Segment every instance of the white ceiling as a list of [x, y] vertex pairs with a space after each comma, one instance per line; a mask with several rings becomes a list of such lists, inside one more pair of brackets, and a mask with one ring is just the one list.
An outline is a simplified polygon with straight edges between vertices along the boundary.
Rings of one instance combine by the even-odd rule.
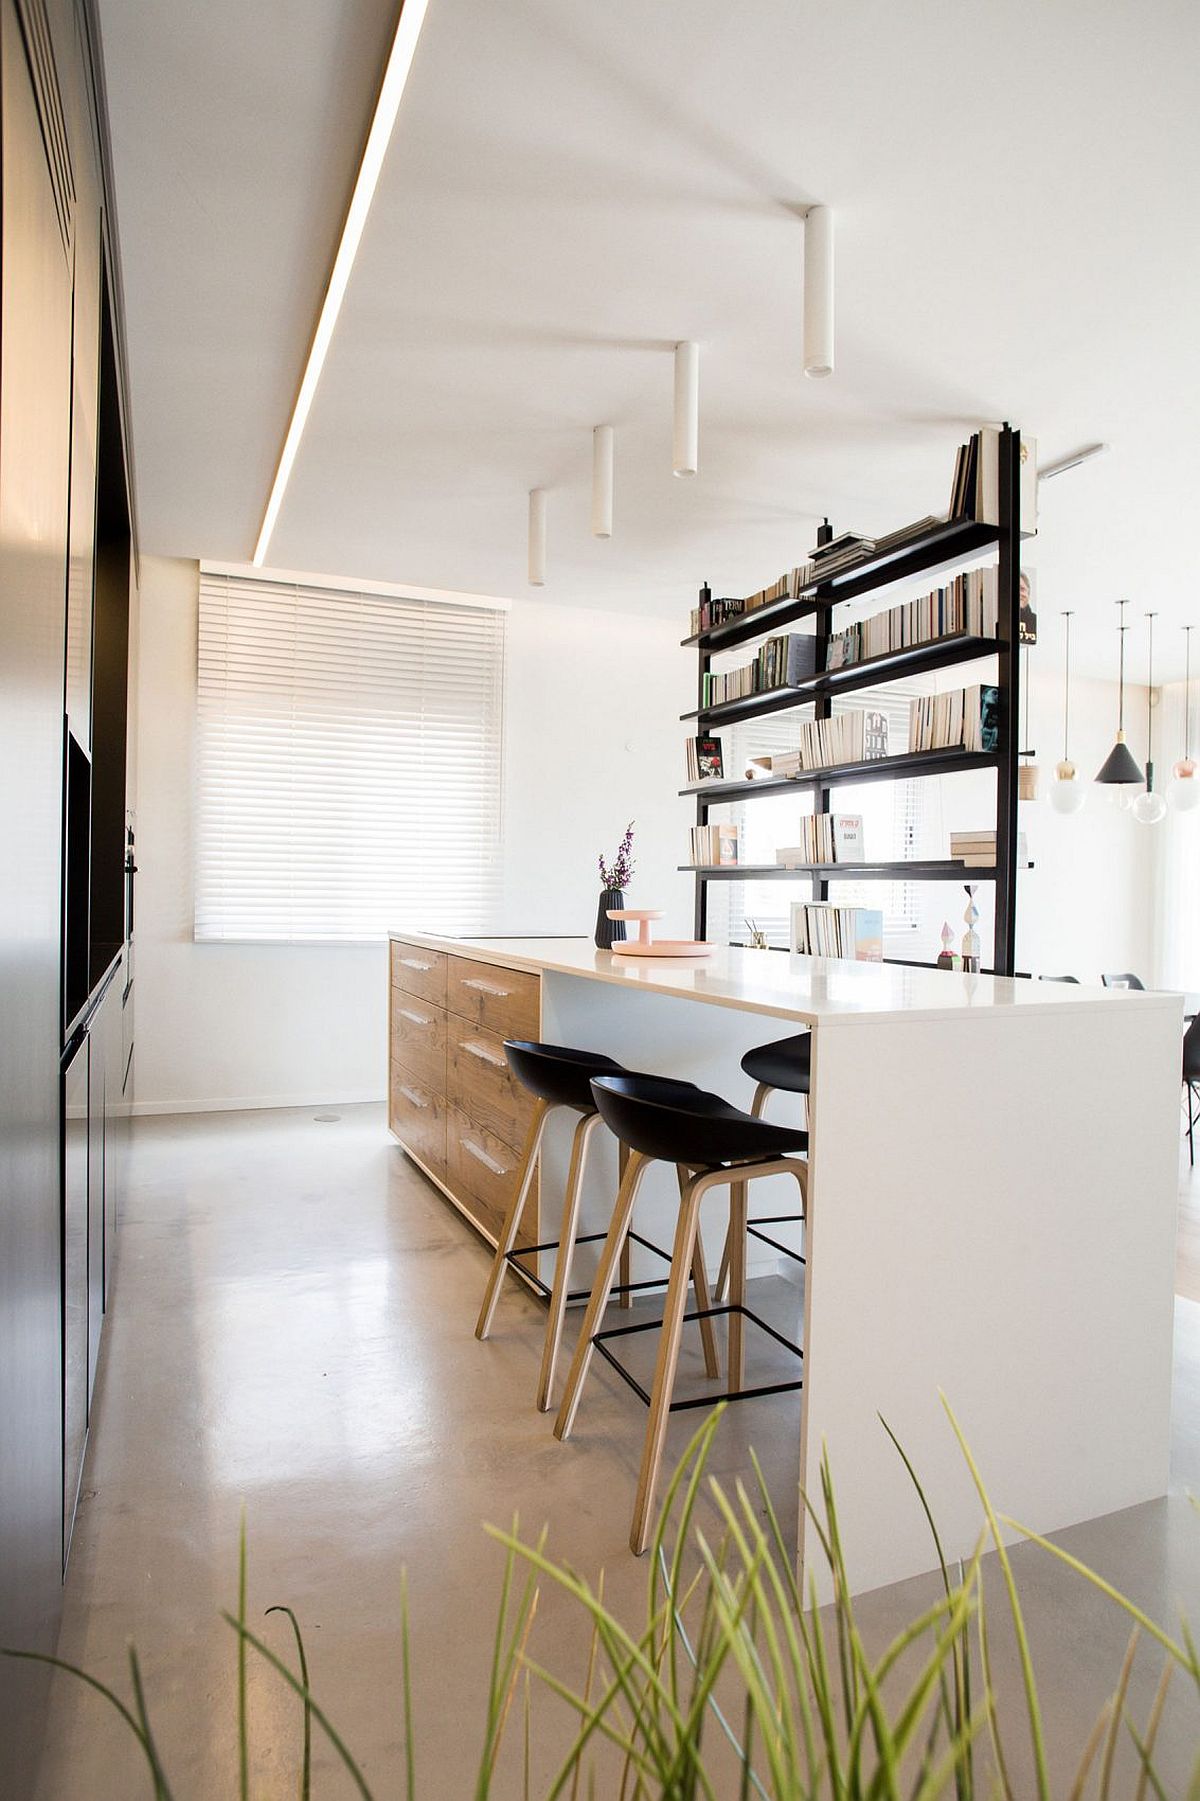
[[[1111, 440], [1112, 454], [1043, 486], [1042, 530], [1027, 559], [1037, 567], [1046, 654], [1058, 658], [1058, 609], [1078, 608], [1081, 665], [1112, 672], [1116, 597], [1160, 610], [1161, 675], [1181, 674], [1181, 623], [1200, 614], [1192, 516], [1200, 481], [1200, 247], [1194, 193], [1200, 173], [1200, 9], [1188, 0], [906, 0], [604, 0], [433, 0], [351, 286], [269, 556], [272, 565], [502, 595], [525, 591], [526, 490], [550, 488], [548, 599], [685, 615], [699, 583], [743, 594], [804, 557], [822, 512], [839, 527], [879, 532], [946, 505], [956, 444], [976, 423], [1007, 417], [1037, 436], [1043, 463], [1085, 442]], [[143, 548], [168, 554], [249, 560], [393, 26], [392, 0], [100, 1], [122, 241]], [[797, 209], [816, 199], [837, 209], [838, 370], [827, 382], [805, 381], [800, 366], [802, 235]], [[691, 483], [670, 476], [671, 346], [681, 337], [701, 342], [701, 475]], [[588, 536], [591, 426], [616, 426], [616, 522], [611, 542]]]

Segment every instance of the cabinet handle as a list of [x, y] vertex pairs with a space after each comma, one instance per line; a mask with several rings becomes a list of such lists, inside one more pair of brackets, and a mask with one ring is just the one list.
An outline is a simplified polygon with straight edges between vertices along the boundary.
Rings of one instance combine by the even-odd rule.
[[498, 1177], [502, 1177], [510, 1173], [509, 1168], [499, 1163], [484, 1150], [472, 1141], [464, 1138], [460, 1142], [464, 1150]]
[[397, 1084], [397, 1092], [402, 1095], [415, 1107], [420, 1110], [425, 1110], [428, 1106], [428, 1102], [417, 1094], [414, 1090], [402, 1084]]
[[475, 1041], [461, 1041], [461, 1048], [474, 1057], [492, 1066], [503, 1070], [507, 1069], [507, 1061], [502, 1055], [498, 1055], [487, 1046]]
[[403, 1007], [397, 1007], [395, 1010], [400, 1016], [421, 1027], [428, 1027], [434, 1024], [432, 1017], [423, 1015]]
[[423, 973], [431, 972], [435, 967], [434, 963], [413, 958], [400, 957], [396, 960], [402, 966]]
[[462, 982], [463, 987], [473, 989], [485, 994], [498, 998], [504, 998], [510, 996], [512, 991], [482, 979], [472, 978], [465, 978]]

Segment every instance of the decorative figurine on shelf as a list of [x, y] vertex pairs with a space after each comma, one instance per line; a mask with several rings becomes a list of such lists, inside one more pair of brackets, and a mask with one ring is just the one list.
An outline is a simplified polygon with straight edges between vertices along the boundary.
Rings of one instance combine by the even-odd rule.
[[977, 884], [963, 884], [968, 897], [968, 904], [963, 915], [967, 928], [962, 939], [962, 968], [965, 973], [978, 973], [980, 966], [980, 939], [974, 928], [979, 916], [974, 897], [976, 892]]
[[953, 970], [961, 966], [959, 956], [951, 950], [954, 934], [947, 920], [943, 925], [941, 932], [942, 950], [936, 960], [936, 967], [940, 969]]
[[611, 865], [606, 863], [603, 852], [597, 860], [602, 889], [599, 899], [594, 943], [601, 949], [611, 949], [614, 943], [626, 940], [625, 922], [610, 918], [610, 912], [624, 909], [625, 893], [631, 882], [634, 871], [633, 844], [634, 821], [630, 820]]

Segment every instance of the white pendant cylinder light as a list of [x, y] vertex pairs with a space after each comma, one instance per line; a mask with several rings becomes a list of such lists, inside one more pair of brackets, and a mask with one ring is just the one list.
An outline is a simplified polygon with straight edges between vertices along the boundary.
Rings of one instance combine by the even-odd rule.
[[593, 464], [591, 526], [592, 536], [608, 540], [612, 534], [614, 473], [614, 428], [610, 425], [596, 425], [593, 432]]
[[1076, 768], [1069, 755], [1070, 645], [1070, 621], [1073, 613], [1069, 610], [1063, 613], [1065, 624], [1064, 695], [1064, 745], [1063, 756], [1056, 767], [1056, 779], [1050, 791], [1051, 806], [1060, 814], [1069, 815], [1079, 812], [1087, 800], [1087, 787], [1080, 779]]
[[675, 347], [674, 366], [673, 472], [678, 477], [694, 477], [698, 471], [699, 408], [699, 346], [694, 342], [679, 342]]
[[1169, 797], [1172, 804], [1179, 811], [1190, 811], [1200, 804], [1200, 776], [1191, 755], [1190, 686], [1190, 636], [1193, 628], [1189, 625], [1183, 628], [1185, 633], [1185, 687], [1184, 756], [1175, 763]]
[[535, 488], [529, 492], [528, 535], [528, 580], [530, 585], [539, 586], [545, 585], [546, 575], [547, 509], [547, 493], [545, 489]]
[[1134, 818], [1140, 823], [1149, 825], [1160, 822], [1167, 814], [1167, 804], [1163, 795], [1154, 791], [1153, 740], [1153, 622], [1155, 614], [1151, 612], [1147, 614], [1149, 629], [1147, 695], [1147, 760], [1145, 768], [1146, 787], [1144, 792], [1136, 797], [1131, 808]]
[[815, 205], [809, 208], [805, 218], [803, 339], [804, 343], [804, 372], [807, 377], [820, 378], [832, 375], [834, 367], [834, 221], [832, 209], [823, 205]]

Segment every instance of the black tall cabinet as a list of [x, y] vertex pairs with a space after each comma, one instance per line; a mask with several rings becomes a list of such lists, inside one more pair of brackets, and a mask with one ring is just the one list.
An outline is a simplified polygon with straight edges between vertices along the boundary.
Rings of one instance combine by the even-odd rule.
[[[128, 678], [133, 556], [117, 265], [106, 176], [105, 135], [95, 23], [88, 0], [0, 0], [0, 1645], [52, 1651], [106, 1307], [110, 1304], [126, 1125], [132, 1102], [132, 984], [125, 926], [125, 862], [130, 811]], [[33, 1792], [46, 1685], [36, 1666], [0, 1661], [0, 1739], [4, 1793]]]

